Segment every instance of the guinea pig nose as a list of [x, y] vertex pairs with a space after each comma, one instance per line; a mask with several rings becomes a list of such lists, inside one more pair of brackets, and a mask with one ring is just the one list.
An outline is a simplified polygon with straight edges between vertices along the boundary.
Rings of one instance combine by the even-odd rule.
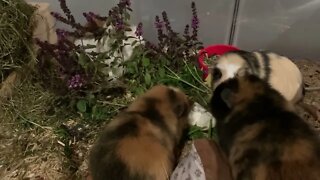
[[222, 77], [222, 73], [221, 73], [220, 69], [216, 68], [213, 68], [213, 71], [212, 76], [213, 80], [218, 80]]

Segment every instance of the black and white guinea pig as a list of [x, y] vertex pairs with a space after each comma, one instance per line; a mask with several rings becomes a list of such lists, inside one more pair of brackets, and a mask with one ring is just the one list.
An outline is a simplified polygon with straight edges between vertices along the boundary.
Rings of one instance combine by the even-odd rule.
[[301, 73], [298, 67], [288, 58], [272, 52], [255, 51], [251, 52], [240, 50], [236, 50], [227, 53], [221, 56], [213, 62], [210, 69], [210, 73], [212, 77], [211, 85], [214, 90], [219, 84], [220, 84], [228, 79], [233, 78], [236, 74], [245, 72], [247, 73], [254, 74], [268, 82], [272, 87], [278, 91], [289, 101], [296, 103], [302, 100], [304, 93], [304, 87], [303, 78]]
[[319, 111], [319, 107], [302, 102], [306, 91], [316, 91], [320, 90], [320, 87], [304, 87], [303, 77], [301, 72], [297, 66], [288, 58], [273, 52], [261, 51], [254, 51], [250, 52], [241, 50], [237, 50], [235, 51], [231, 51], [220, 56], [213, 62], [210, 68], [210, 73], [211, 85], [214, 90], [218, 85], [227, 80], [234, 77], [237, 74], [241, 74], [246, 73], [253, 74], [263, 79], [271, 85], [271, 87], [278, 91], [282, 95], [289, 101], [294, 104], [297, 104], [309, 113], [316, 119], [320, 119]]

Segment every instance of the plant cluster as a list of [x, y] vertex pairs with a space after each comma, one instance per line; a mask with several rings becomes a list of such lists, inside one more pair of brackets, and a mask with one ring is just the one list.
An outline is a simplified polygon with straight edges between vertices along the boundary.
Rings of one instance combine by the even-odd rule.
[[[164, 11], [161, 16], [155, 16], [155, 24], [158, 34], [158, 43], [155, 44], [143, 38], [143, 24], [139, 23], [135, 29], [131, 29], [130, 20], [131, 4], [129, 0], [120, 0], [118, 4], [110, 10], [107, 16], [102, 16], [92, 12], [83, 13], [87, 23], [83, 25], [77, 22], [68, 8], [65, 0], [59, 0], [64, 15], [54, 12], [51, 13], [57, 20], [71, 26], [73, 30], [67, 31], [57, 28], [58, 42], [53, 44], [36, 40], [37, 44], [41, 47], [38, 56], [38, 74], [43, 86], [55, 92], [59, 97], [57, 101], [60, 107], [64, 103], [67, 107], [75, 108], [83, 114], [89, 117], [99, 118], [103, 118], [105, 113], [103, 103], [111, 101], [110, 97], [114, 91], [117, 95], [122, 97], [125, 90], [119, 81], [128, 85], [130, 90], [136, 95], [144, 92], [145, 90], [158, 83], [169, 84], [182, 88], [198, 102], [203, 105], [207, 101], [205, 97], [209, 94], [199, 75], [199, 71], [195, 64], [198, 49], [202, 48], [202, 44], [198, 39], [199, 20], [197, 14], [195, 3], [191, 3], [192, 15], [192, 19], [190, 24], [186, 25], [184, 33], [180, 34], [174, 31], [169, 20], [167, 13]], [[125, 70], [123, 78], [115, 82], [110, 80], [109, 73], [112, 68], [116, 69], [120, 66], [123, 66]], [[130, 46], [135, 47], [130, 60], [124, 61], [123, 47]], [[91, 38], [95, 40], [95, 43], [91, 45], [77, 45], [73, 39], [86, 39]], [[134, 31], [136, 37], [128, 36], [128, 31]], [[131, 44], [128, 44], [128, 39], [133, 39]], [[100, 50], [107, 45], [107, 50]], [[110, 60], [112, 63], [105, 63]]]
[[[57, 20], [72, 27], [72, 31], [57, 29], [56, 32], [59, 41], [55, 44], [51, 44], [45, 41], [35, 40], [40, 47], [38, 54], [38, 74], [43, 86], [57, 94], [59, 98], [58, 102], [64, 101], [67, 106], [72, 108], [76, 106], [79, 112], [92, 114], [97, 112], [97, 101], [102, 98], [108, 96], [116, 88], [121, 90], [117, 92], [123, 92], [123, 87], [109, 81], [109, 69], [118, 67], [109, 67], [113, 65], [105, 62], [109, 59], [121, 59], [122, 55], [120, 50], [124, 47], [124, 42], [128, 37], [124, 36], [126, 31], [131, 31], [128, 21], [130, 17], [128, 11], [132, 11], [130, 7], [130, 1], [121, 0], [117, 5], [110, 10], [108, 16], [101, 16], [92, 12], [82, 13], [87, 22], [83, 25], [77, 22], [68, 7], [65, 0], [60, 0], [60, 6], [64, 13], [64, 16], [55, 12], [51, 13]], [[81, 45], [75, 44], [74, 39], [85, 39], [90, 38], [95, 40], [97, 44]], [[111, 46], [109, 50], [105, 52], [99, 52], [99, 45], [107, 39]], [[94, 51], [87, 51], [90, 49], [98, 49]]]
[[191, 25], [187, 23], [183, 34], [180, 34], [174, 31], [169, 20], [167, 13], [164, 10], [160, 16], [155, 17], [154, 25], [157, 30], [157, 36], [158, 42], [155, 44], [146, 40], [145, 46], [139, 46], [136, 50], [132, 58], [132, 61], [129, 61], [125, 64], [127, 71], [125, 76], [129, 81], [131, 85], [131, 89], [138, 94], [143, 92], [155, 84], [160, 83], [169, 84], [177, 86], [192, 94], [194, 98], [202, 104], [205, 104], [206, 100], [205, 98], [208, 93], [207, 87], [202, 83], [196, 63], [197, 54], [198, 50], [202, 48], [202, 44], [198, 39], [199, 21], [196, 6], [194, 2], [191, 3], [192, 15]]

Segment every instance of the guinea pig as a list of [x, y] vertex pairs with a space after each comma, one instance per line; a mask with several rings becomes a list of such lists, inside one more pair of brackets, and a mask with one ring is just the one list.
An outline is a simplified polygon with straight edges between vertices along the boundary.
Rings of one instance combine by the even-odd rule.
[[[217, 58], [213, 63], [210, 71], [211, 77], [211, 85], [214, 89], [220, 84], [230, 78], [232, 78], [238, 73], [247, 73], [254, 74], [263, 79], [270, 84], [273, 88], [281, 93], [287, 100], [299, 105], [317, 119], [320, 117], [317, 113], [317, 108], [311, 106], [303, 102], [304, 93], [310, 89], [304, 87], [304, 84], [302, 74], [299, 69], [291, 60], [284, 56], [282, 56], [273, 52], [255, 51], [251, 52], [240, 50], [234, 50], [236, 51], [231, 51]], [[313, 90], [312, 88], [309, 90]]]
[[128, 180], [132, 179], [139, 180], [167, 180], [170, 176], [176, 163], [178, 149], [184, 134], [188, 128], [188, 115], [191, 110], [192, 104], [191, 100], [179, 89], [163, 85], [156, 85], [139, 97], [130, 105], [112, 120], [105, 128], [90, 152], [89, 159], [89, 173], [92, 180]]
[[303, 119], [294, 112], [292, 102], [287, 101], [284, 96], [274, 89], [264, 80], [255, 75], [249, 74], [243, 75], [239, 75], [224, 82], [217, 86], [213, 93], [210, 103], [211, 111], [217, 120], [217, 131], [220, 145], [227, 157], [231, 168], [233, 178], [237, 180], [320, 180], [320, 142], [319, 138]]

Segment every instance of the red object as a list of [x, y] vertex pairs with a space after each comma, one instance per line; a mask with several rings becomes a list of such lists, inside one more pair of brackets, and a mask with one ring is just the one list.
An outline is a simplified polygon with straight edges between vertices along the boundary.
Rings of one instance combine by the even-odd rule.
[[200, 70], [203, 71], [203, 80], [207, 78], [208, 74], [208, 67], [204, 62], [204, 61], [207, 56], [210, 57], [214, 55], [223, 55], [224, 53], [236, 50], [240, 50], [239, 49], [233, 46], [229, 45], [218, 44], [220, 45], [214, 45], [203, 48], [205, 49], [200, 50], [198, 60]]

